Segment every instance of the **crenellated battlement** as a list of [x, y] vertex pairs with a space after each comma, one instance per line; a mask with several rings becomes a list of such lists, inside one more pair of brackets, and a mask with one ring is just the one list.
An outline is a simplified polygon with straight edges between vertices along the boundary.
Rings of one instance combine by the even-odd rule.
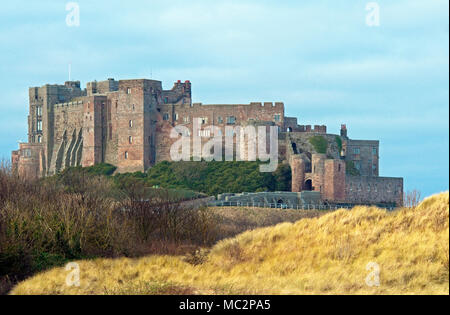
[[282, 102], [252, 102], [248, 104], [208, 104], [198, 103], [194, 103], [191, 105], [195, 107], [202, 106], [209, 106], [222, 107], [220, 106], [227, 107], [232, 106], [237, 107], [242, 106], [258, 108], [273, 108], [284, 109], [284, 103]]
[[[314, 190], [325, 201], [354, 201], [361, 195], [367, 200], [396, 201], [403, 184], [398, 180], [377, 180], [379, 173], [379, 142], [348, 139], [346, 126], [342, 125], [340, 135], [328, 134], [326, 125], [299, 125], [297, 117], [286, 117], [284, 102], [252, 102], [245, 104], [205, 104], [192, 101], [192, 83], [188, 80], [177, 80], [170, 89], [164, 90], [161, 81], [146, 79], [109, 80], [88, 82], [83, 90], [79, 81], [66, 81], [63, 85], [47, 84], [41, 87], [30, 87], [29, 93], [28, 143], [20, 145], [20, 149], [12, 152], [12, 166], [23, 177], [41, 177], [55, 174], [70, 166], [90, 166], [99, 163], [108, 163], [116, 166], [118, 172], [128, 172], [145, 171], [156, 163], [171, 160], [170, 150], [176, 139], [171, 138], [172, 129], [178, 125], [193, 130], [195, 119], [200, 119], [202, 127], [215, 126], [225, 131], [227, 127], [250, 126], [273, 126], [278, 128], [279, 159], [292, 166], [292, 191]], [[386, 183], [389, 189], [383, 190], [378, 183]], [[209, 136], [202, 136], [202, 141], [210, 141]], [[366, 194], [359, 193], [360, 189], [366, 190]], [[347, 164], [351, 175], [346, 174]], [[389, 191], [395, 189], [395, 194]]]
[[327, 132], [327, 126], [323, 125], [314, 125], [314, 127], [310, 125], [299, 125], [298, 127], [298, 131], [301, 132], [315, 133], [322, 134], [326, 134]]

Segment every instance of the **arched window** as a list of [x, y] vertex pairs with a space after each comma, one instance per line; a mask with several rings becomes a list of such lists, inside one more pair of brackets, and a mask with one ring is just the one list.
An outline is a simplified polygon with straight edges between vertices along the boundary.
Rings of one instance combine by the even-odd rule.
[[124, 158], [127, 159], [128, 159], [128, 154], [127, 150], [124, 154]]
[[132, 144], [133, 142], [133, 137], [131, 136], [129, 136], [129, 144]]
[[133, 122], [131, 119], [129, 122], [129, 127], [132, 128], [133, 126]]

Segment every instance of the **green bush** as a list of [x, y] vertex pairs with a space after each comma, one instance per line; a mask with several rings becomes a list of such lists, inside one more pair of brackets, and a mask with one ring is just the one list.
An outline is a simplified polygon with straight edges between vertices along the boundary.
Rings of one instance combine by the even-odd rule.
[[326, 154], [328, 146], [328, 141], [322, 136], [314, 136], [310, 138], [309, 137], [309, 141], [314, 148], [317, 153], [322, 154]]
[[156, 186], [174, 189], [185, 189], [200, 192], [209, 195], [216, 195], [222, 193], [254, 192], [267, 191], [290, 191], [291, 183], [291, 173], [289, 165], [280, 164], [277, 170], [273, 173], [261, 173], [259, 169], [261, 162], [207, 162], [203, 161], [199, 162], [169, 162], [165, 161], [158, 164], [152, 168], [147, 172], [146, 183], [151, 187]]
[[86, 172], [93, 175], [104, 175], [109, 176], [113, 174], [117, 168], [115, 166], [105, 163], [100, 163], [102, 164], [98, 164], [91, 167], [85, 168]]

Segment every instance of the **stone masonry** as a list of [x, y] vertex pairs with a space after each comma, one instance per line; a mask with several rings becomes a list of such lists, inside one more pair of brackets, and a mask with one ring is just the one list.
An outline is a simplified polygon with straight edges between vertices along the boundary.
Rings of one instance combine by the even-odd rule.
[[[329, 134], [325, 125], [308, 126], [299, 125], [296, 117], [285, 117], [284, 103], [256, 103], [227, 105], [223, 104], [207, 105], [192, 102], [190, 81], [176, 81], [171, 90], [164, 90], [160, 81], [144, 79], [120, 80], [109, 79], [101, 82], [89, 82], [85, 89], [81, 89], [79, 81], [69, 81], [62, 85], [47, 85], [29, 88], [28, 142], [19, 144], [19, 149], [12, 152], [12, 167], [21, 177], [36, 178], [53, 175], [68, 167], [77, 166], [87, 167], [100, 163], [109, 163], [115, 165], [118, 172], [128, 172], [145, 171], [160, 161], [171, 160], [170, 148], [177, 139], [169, 137], [174, 126], [184, 126], [193, 131], [194, 119], [200, 122], [201, 127], [214, 126], [224, 130], [226, 126], [277, 126], [279, 133], [279, 160], [290, 164], [292, 171], [292, 192], [314, 191], [319, 193], [323, 202], [376, 203], [390, 203], [401, 204], [403, 193], [403, 179], [379, 177], [379, 141], [367, 140], [353, 140], [347, 137], [347, 127], [342, 125], [340, 135]], [[318, 152], [312, 141], [312, 137], [319, 138], [327, 144], [326, 152]], [[200, 130], [202, 143], [209, 141], [213, 136], [206, 130]]]

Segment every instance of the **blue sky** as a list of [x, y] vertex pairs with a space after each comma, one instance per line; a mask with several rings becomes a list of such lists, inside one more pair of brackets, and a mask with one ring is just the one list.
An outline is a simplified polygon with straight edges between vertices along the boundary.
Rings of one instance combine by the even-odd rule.
[[10, 151], [17, 147], [17, 140], [27, 140], [27, 95], [29, 86], [40, 86], [46, 83], [62, 83], [68, 79], [68, 64], [72, 63], [72, 79], [80, 80], [83, 86], [89, 81], [106, 79], [151, 78], [161, 80], [165, 88], [170, 88], [176, 80], [192, 80], [194, 102], [213, 103], [247, 103], [253, 101], [285, 101], [287, 115], [298, 117], [301, 124], [326, 124], [330, 132], [338, 133], [341, 123], [347, 123], [351, 139], [380, 139], [380, 171], [383, 176], [404, 176], [406, 190], [417, 188], [425, 195], [448, 190], [449, 176], [449, 47], [448, 0], [390, 0], [376, 1], [380, 8], [380, 27], [366, 26], [366, 1], [317, 1], [220, 1], [117, 1], [76, 1], [80, 8], [80, 27], [66, 26], [66, 1], [43, 0], [33, 1], [15, 0], [0, 5], [0, 83], [2, 87], [0, 96], [1, 122], [0, 156], [9, 159]]

